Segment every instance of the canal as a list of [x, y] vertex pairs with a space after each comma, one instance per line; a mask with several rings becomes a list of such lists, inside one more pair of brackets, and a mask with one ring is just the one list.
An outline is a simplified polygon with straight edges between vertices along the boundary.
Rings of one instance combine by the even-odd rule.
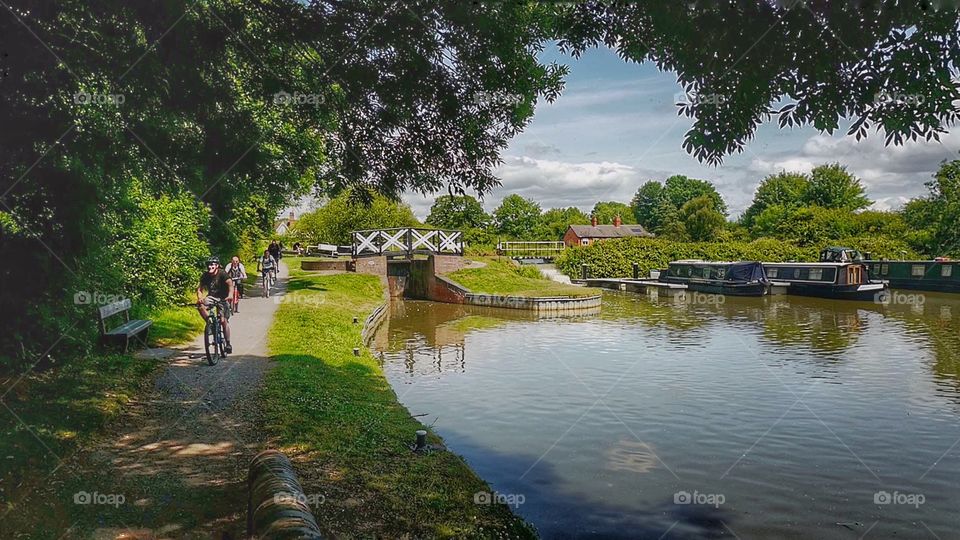
[[601, 315], [570, 319], [535, 319], [521, 312], [412, 301], [394, 303], [372, 343], [401, 402], [445, 439], [495, 491], [546, 538], [949, 538], [960, 528], [960, 295], [921, 293], [893, 295], [887, 305], [790, 297], [740, 298], [696, 295], [683, 301], [659, 300], [629, 293], [606, 292]]

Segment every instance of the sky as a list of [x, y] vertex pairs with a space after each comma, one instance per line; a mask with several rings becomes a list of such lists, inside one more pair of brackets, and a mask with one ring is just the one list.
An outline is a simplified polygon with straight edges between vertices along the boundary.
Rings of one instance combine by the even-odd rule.
[[[676, 102], [682, 100], [682, 90], [673, 72], [661, 72], [652, 64], [627, 64], [608, 49], [593, 49], [577, 60], [550, 47], [540, 56], [545, 62], [556, 61], [571, 67], [563, 94], [552, 104], [542, 101], [524, 132], [513, 139], [502, 155], [503, 164], [494, 171], [503, 184], [484, 197], [483, 206], [491, 212], [505, 196], [516, 193], [539, 202], [543, 208], [576, 206], [587, 212], [601, 199], [628, 202], [642, 183], [678, 174], [711, 181], [728, 204], [731, 217], [736, 217], [749, 205], [757, 185], [766, 175], [784, 170], [806, 172], [818, 164], [840, 162], [861, 179], [876, 209], [895, 209], [909, 199], [926, 193], [925, 184], [944, 159], [960, 159], [960, 129], [941, 137], [941, 142], [911, 142], [905, 145], [884, 147], [882, 134], [873, 133], [860, 143], [840, 129], [831, 137], [812, 128], [779, 128], [774, 120], [761, 126], [741, 154], [728, 155], [720, 166], [703, 165], [682, 149], [682, 140], [693, 120], [677, 114]], [[409, 193], [404, 198], [421, 220], [426, 218], [434, 198]]]

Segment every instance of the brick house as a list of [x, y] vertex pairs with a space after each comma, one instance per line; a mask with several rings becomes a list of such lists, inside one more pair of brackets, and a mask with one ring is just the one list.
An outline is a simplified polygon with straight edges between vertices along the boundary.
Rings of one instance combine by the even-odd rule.
[[569, 247], [576, 246], [586, 246], [601, 240], [613, 238], [638, 237], [653, 237], [654, 235], [645, 230], [641, 225], [635, 224], [623, 225], [619, 216], [615, 216], [613, 225], [598, 225], [596, 217], [592, 216], [590, 225], [569, 225], [563, 237], [564, 244]]

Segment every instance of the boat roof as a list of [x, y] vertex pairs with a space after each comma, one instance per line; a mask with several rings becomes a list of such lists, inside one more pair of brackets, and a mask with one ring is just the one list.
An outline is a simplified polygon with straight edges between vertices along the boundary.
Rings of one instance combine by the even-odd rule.
[[[737, 264], [739, 261], [709, 261], [698, 259], [688, 259], [686, 260], [682, 260], [670, 261], [669, 265], [670, 264], [692, 264], [715, 265], [726, 265]], [[751, 261], [741, 261], [744, 262], [753, 262]]]
[[762, 265], [772, 267], [793, 267], [800, 266], [823, 267], [838, 267], [861, 263], [864, 261], [852, 261], [848, 262], [788, 262], [776, 263], [764, 262]]
[[960, 260], [937, 261], [935, 260], [893, 260], [885, 259], [883, 260], [873, 259], [861, 261], [868, 263], [928, 263], [951, 264], [955, 264], [960, 263]]

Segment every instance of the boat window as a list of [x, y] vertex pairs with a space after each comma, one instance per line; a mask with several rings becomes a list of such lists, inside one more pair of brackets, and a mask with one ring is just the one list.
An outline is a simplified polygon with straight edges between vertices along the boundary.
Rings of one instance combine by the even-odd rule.
[[943, 265], [941, 271], [941, 276], [944, 277], [950, 277], [952, 276], [952, 272], [953, 266], [951, 265]]
[[819, 268], [811, 268], [809, 271], [809, 278], [807, 279], [814, 280], [821, 280], [822, 278], [823, 269]]
[[717, 279], [724, 279], [725, 277], [725, 268], [718, 268], [717, 271]]
[[887, 264], [882, 264], [881, 267], [881, 275], [888, 275], [889, 273], [889, 265]]
[[917, 265], [912, 265], [911, 269], [911, 273], [913, 277], [922, 277], [925, 273], [925, 266], [921, 264]]
[[766, 269], [766, 274], [768, 278], [776, 278], [778, 275], [778, 268], [774, 268], [772, 267]]
[[799, 268], [795, 268], [793, 271], [793, 278], [795, 279], [799, 279], [800, 274], [800, 270]]

